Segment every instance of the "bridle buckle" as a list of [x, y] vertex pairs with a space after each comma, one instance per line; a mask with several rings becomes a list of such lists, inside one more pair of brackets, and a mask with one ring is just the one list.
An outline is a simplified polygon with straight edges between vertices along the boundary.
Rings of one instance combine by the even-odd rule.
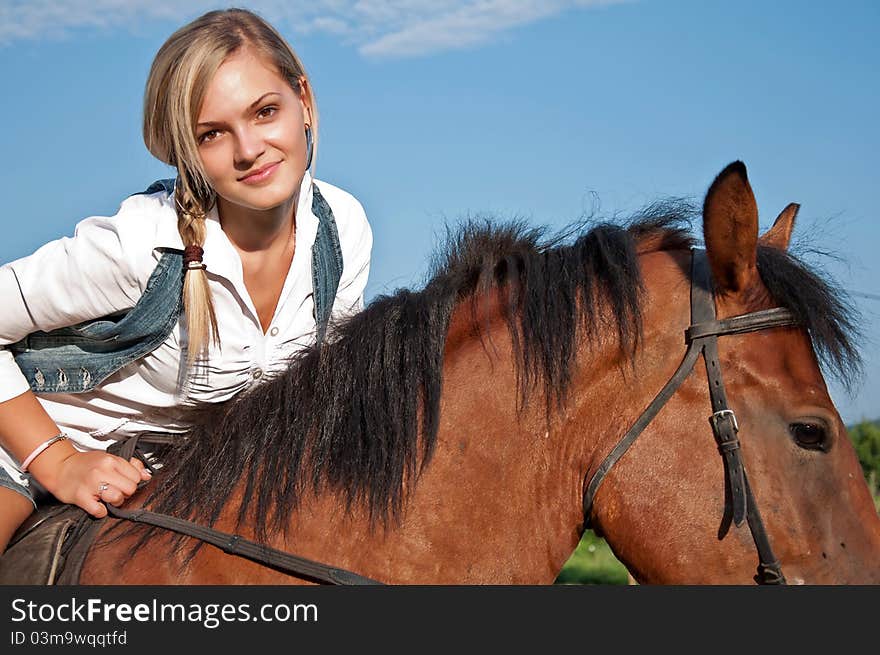
[[735, 432], [739, 432], [739, 428], [735, 413], [732, 409], [724, 409], [714, 412], [710, 417], [710, 421], [714, 429], [718, 432], [719, 428], [718, 423], [723, 417], [728, 416], [731, 418], [733, 426]]

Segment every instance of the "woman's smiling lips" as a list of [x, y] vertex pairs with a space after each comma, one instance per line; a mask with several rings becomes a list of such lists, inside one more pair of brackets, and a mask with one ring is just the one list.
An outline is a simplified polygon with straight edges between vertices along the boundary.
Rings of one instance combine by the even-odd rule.
[[258, 184], [270, 178], [277, 168], [280, 163], [280, 161], [264, 167], [240, 179], [243, 183], [250, 184]]

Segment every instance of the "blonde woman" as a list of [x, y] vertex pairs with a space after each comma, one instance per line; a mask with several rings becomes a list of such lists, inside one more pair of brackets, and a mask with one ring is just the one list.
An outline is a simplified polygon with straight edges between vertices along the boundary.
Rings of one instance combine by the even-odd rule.
[[74, 237], [51, 242], [30, 256], [0, 267], [0, 520], [0, 552], [34, 506], [34, 489], [41, 487], [63, 502], [76, 504], [97, 518], [107, 515], [105, 504], [121, 505], [149, 475], [138, 460], [127, 461], [105, 452], [109, 444], [141, 431], [182, 432], [181, 408], [227, 399], [254, 386], [282, 367], [290, 354], [322, 338], [329, 321], [362, 308], [373, 239], [361, 204], [346, 192], [311, 177], [317, 142], [318, 115], [311, 84], [296, 54], [275, 29], [250, 11], [232, 9], [207, 13], [174, 33], [157, 53], [145, 88], [143, 134], [151, 154], [176, 168], [177, 178], [159, 181], [123, 201], [116, 216], [88, 218], [78, 224]]

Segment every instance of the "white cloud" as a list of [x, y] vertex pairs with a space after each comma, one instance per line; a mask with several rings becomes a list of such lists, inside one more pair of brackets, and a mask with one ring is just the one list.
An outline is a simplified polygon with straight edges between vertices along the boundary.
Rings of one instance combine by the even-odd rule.
[[458, 49], [473, 46], [491, 40], [494, 36], [511, 28], [530, 23], [555, 14], [567, 8], [574, 3], [563, 1], [538, 0], [483, 0], [469, 3], [458, 3], [444, 11], [420, 16], [361, 46], [361, 52], [366, 55], [381, 56], [410, 56], [451, 49]]
[[[277, 25], [281, 30], [301, 34], [323, 33], [338, 36], [368, 57], [407, 57], [470, 47], [489, 42], [511, 29], [574, 9], [611, 4], [624, 0], [253, 0], [244, 4]], [[132, 30], [143, 26], [146, 21], [163, 21], [179, 25], [218, 5], [210, 0], [0, 0], [0, 47], [19, 41], [62, 37], [80, 29]]]

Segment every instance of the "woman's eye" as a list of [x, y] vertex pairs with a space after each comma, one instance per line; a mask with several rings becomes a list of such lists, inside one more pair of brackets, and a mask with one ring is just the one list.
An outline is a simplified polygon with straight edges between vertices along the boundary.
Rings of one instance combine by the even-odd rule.
[[789, 430], [796, 443], [803, 448], [827, 451], [830, 445], [826, 428], [823, 424], [816, 422], [801, 422], [789, 424]]
[[203, 134], [199, 138], [198, 143], [201, 144], [205, 142], [213, 140], [220, 133], [216, 130], [212, 130]]
[[259, 118], [266, 118], [273, 115], [277, 111], [277, 107], [273, 106], [269, 106], [262, 108], [258, 113]]

